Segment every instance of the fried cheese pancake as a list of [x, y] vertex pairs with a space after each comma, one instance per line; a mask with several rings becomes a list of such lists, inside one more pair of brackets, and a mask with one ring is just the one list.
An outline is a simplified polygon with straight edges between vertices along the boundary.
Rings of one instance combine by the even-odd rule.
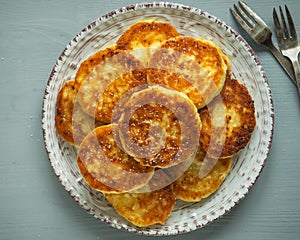
[[234, 79], [227, 77], [224, 87], [221, 92], [219, 97], [215, 98], [207, 107], [199, 110], [202, 126], [200, 138], [200, 144], [211, 157], [222, 158], [232, 156], [237, 153], [247, 145], [250, 139], [256, 125], [255, 110], [254, 103], [250, 94], [245, 86]]
[[96, 119], [105, 123], [111, 123], [111, 118], [115, 103], [130, 89], [140, 85], [146, 84], [146, 78], [147, 76], [146, 71], [139, 60], [127, 52], [125, 51], [110, 50], [106, 49], [97, 53], [82, 64], [78, 72], [82, 72], [76, 75], [76, 82], [79, 78], [81, 82], [78, 92], [78, 100], [83, 110], [88, 114]]
[[75, 87], [78, 91], [79, 90], [82, 83], [89, 75], [94, 69], [94, 68], [107, 59], [121, 52], [115, 49], [115, 45], [113, 45], [94, 54], [82, 62], [79, 67], [76, 73], [75, 80]]
[[118, 193], [130, 191], [137, 189], [145, 185], [153, 176], [154, 168], [141, 166], [139, 163], [119, 148], [113, 132], [114, 125], [109, 124], [96, 128], [85, 137], [79, 148], [78, 153], [77, 162], [82, 175], [89, 186], [96, 190], [106, 193]]
[[198, 39], [180, 36], [168, 40], [161, 45], [153, 55], [150, 60], [149, 66], [148, 81], [151, 84], [160, 84], [184, 93], [193, 101], [197, 108], [201, 108], [208, 104], [221, 90], [225, 82], [227, 70], [227, 65], [223, 57], [224, 55], [220, 48], [210, 41], [205, 39]]
[[[172, 189], [174, 193], [177, 198], [187, 202], [196, 202], [200, 200], [209, 196], [217, 190], [223, 182], [230, 171], [232, 162], [232, 158], [212, 159], [206, 155], [202, 150], [198, 151], [194, 160], [188, 169], [184, 172], [182, 176], [172, 183]], [[204, 161], [211, 161], [214, 165], [211, 170], [203, 176], [201, 174]]]
[[165, 41], [173, 37], [180, 36], [175, 27], [168, 23], [164, 22], [159, 22], [150, 20], [148, 21], [141, 21], [133, 25], [126, 30], [117, 41], [117, 48], [123, 50], [133, 50], [135, 56], [137, 56], [144, 64], [146, 66], [150, 57], [155, 49], [161, 45]]
[[118, 107], [122, 113], [118, 121], [119, 134], [122, 146], [128, 154], [134, 157], [144, 166], [150, 166], [163, 168], [172, 166], [189, 159], [196, 151], [199, 144], [197, 141], [199, 137], [201, 125], [200, 119], [196, 108], [189, 98], [185, 94], [157, 85], [152, 85], [133, 92], [126, 96]]
[[140, 227], [144, 227], [152, 225], [157, 223], [163, 225], [171, 213], [174, 207], [175, 203], [175, 197], [169, 185], [163, 188], [159, 188], [155, 187], [160, 181], [164, 181], [162, 174], [156, 175], [154, 172], [154, 175], [147, 185], [153, 186], [156, 190], [137, 193], [106, 194], [104, 194], [107, 200], [110, 202], [117, 212], [127, 220], [135, 225]]
[[95, 114], [97, 119], [101, 119], [102, 122], [108, 123], [112, 123], [112, 117], [115, 105], [119, 101], [123, 95], [131, 89], [136, 87], [142, 85], [146, 84], [146, 75], [147, 77], [146, 69], [138, 69], [140, 70], [135, 70], [131, 73], [127, 73], [118, 78], [114, 81], [109, 84], [105, 90], [97, 105]]
[[82, 110], [79, 104], [76, 100], [77, 92], [74, 86], [75, 80], [70, 80], [65, 82], [58, 94], [56, 102], [56, 107], [55, 124], [58, 135], [62, 137], [66, 141], [70, 144], [78, 147], [86, 135], [96, 127], [102, 125], [102, 123], [95, 120], [84, 112]]

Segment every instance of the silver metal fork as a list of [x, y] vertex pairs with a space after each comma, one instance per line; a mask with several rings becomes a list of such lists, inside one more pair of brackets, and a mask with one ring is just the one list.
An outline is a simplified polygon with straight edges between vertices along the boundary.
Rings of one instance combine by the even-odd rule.
[[232, 14], [237, 21], [249, 35], [257, 44], [261, 44], [266, 46], [271, 52], [287, 73], [296, 85], [295, 77], [292, 64], [291, 63], [274, 45], [272, 41], [272, 32], [265, 22], [245, 3], [239, 0], [239, 5], [234, 4], [234, 9], [230, 9]]
[[275, 27], [276, 34], [278, 41], [279, 46], [283, 55], [289, 58], [291, 61], [294, 69], [299, 95], [300, 97], [300, 69], [299, 65], [298, 56], [300, 51], [300, 47], [297, 39], [297, 35], [295, 27], [289, 10], [287, 6], [285, 5], [286, 16], [288, 21], [289, 27], [287, 25], [282, 8], [280, 7], [279, 7], [282, 23], [282, 28], [276, 11], [274, 7], [273, 10], [273, 16]]

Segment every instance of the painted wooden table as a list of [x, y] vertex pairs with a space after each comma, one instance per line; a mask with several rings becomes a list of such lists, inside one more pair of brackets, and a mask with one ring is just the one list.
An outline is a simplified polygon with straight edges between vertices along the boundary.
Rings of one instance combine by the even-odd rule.
[[[115, 229], [95, 219], [78, 205], [67, 193], [54, 174], [44, 147], [41, 124], [42, 104], [45, 87], [52, 68], [59, 55], [72, 38], [88, 24], [97, 18], [113, 10], [129, 4], [137, 3], [137, 1], [103, 1], [99, 0], [77, 1], [0, 0], [0, 131], [1, 158], [0, 163], [0, 239], [117, 239], [125, 237], [125, 239], [150, 239], [155, 238], [132, 234]], [[186, 0], [176, 2], [202, 9], [218, 17], [243, 35], [256, 52], [266, 72], [273, 95], [275, 111], [275, 126], [272, 147], [266, 165], [254, 187], [236, 207], [222, 218], [203, 228], [186, 234], [166, 237], [166, 239], [250, 239], [298, 239], [300, 232], [300, 190], [299, 186], [300, 158], [299, 140], [300, 136], [300, 100], [296, 88], [271, 54], [264, 48], [251, 41], [230, 15], [229, 9], [236, 1], [230, 0], [190, 1]], [[300, 36], [300, 6], [297, 0], [282, 1], [278, 0], [245, 1], [273, 28], [272, 15], [272, 8], [286, 3], [292, 11], [298, 33]]]

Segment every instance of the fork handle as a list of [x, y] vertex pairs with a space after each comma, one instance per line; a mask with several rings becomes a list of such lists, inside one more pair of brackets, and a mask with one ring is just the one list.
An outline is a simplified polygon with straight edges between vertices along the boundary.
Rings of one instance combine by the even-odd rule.
[[286, 72], [294, 83], [295, 84], [297, 85], [296, 80], [292, 63], [276, 48], [272, 42], [273, 41], [268, 41], [270, 42], [265, 42], [265, 46], [267, 47]]
[[300, 69], [298, 59], [298, 55], [296, 56], [297, 58], [291, 59], [294, 69], [296, 80], [297, 85], [298, 89], [299, 97], [300, 95]]

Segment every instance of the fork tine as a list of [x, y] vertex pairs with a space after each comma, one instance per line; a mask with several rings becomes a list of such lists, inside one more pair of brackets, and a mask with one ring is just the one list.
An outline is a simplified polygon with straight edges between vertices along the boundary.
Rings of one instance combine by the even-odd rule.
[[[244, 10], [237, 5], [234, 4], [234, 6], [239, 14], [243, 17], [246, 22], [250, 27], [254, 27], [255, 25], [255, 24], [251, 18], [246, 14]], [[250, 16], [252, 15], [250, 14], [249, 14]]]
[[239, 3], [248, 13], [257, 23], [261, 23], [260, 22], [262, 23], [263, 21], [248, 5], [244, 2], [243, 1], [239, 1]]
[[290, 12], [286, 4], [285, 7], [285, 8], [288, 21], [290, 29], [290, 33], [291, 37], [297, 39], [297, 35], [294, 23], [291, 16]]
[[283, 39], [281, 27], [277, 13], [275, 8], [273, 8], [273, 19], [275, 26], [275, 31], [279, 45], [282, 46], [283, 42]]
[[279, 8], [282, 22], [283, 26], [284, 37], [285, 36], [287, 38], [289, 38], [289, 34], [287, 25], [285, 19], [281, 6]]
[[[230, 10], [232, 14], [243, 28], [244, 28], [245, 31], [249, 33], [251, 32], [251, 28], [249, 26], [244, 20], [235, 10], [230, 8]], [[236, 5], [233, 6], [236, 8]]]

